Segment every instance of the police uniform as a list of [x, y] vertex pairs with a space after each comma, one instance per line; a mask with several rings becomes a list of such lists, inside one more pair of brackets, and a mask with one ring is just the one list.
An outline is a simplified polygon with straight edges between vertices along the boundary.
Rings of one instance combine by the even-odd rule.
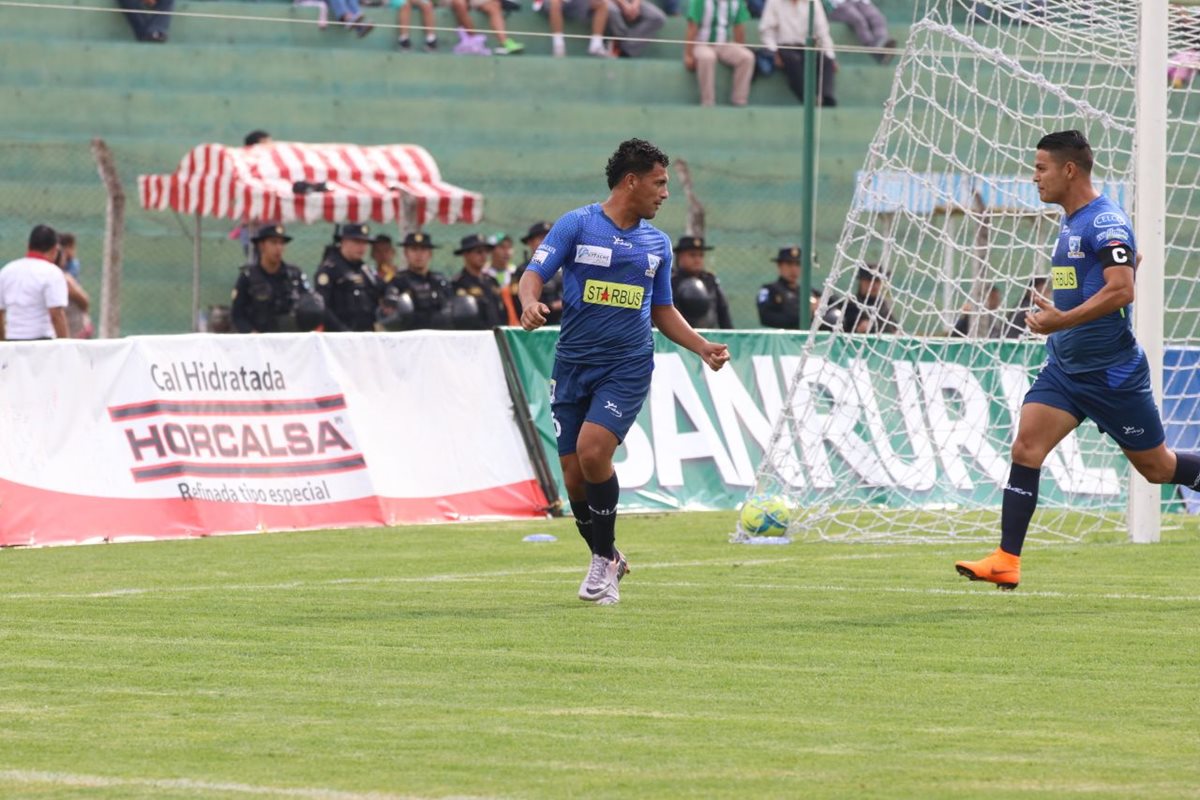
[[[798, 287], [791, 286], [781, 277], [775, 281], [761, 286], [756, 299], [761, 326], [784, 329], [798, 329], [800, 325], [800, 299]], [[781, 248], [777, 257], [773, 260], [777, 265], [780, 263], [799, 262], [801, 253], [800, 248], [794, 246]]]
[[[231, 313], [234, 328], [241, 333], [290, 331], [296, 329], [294, 314], [297, 301], [311, 290], [303, 273], [299, 268], [284, 262], [273, 272], [269, 272], [257, 261], [242, 267], [232, 294]], [[281, 225], [267, 225], [260, 228], [250, 242], [255, 243], [268, 238], [279, 238], [285, 242], [292, 241]]]
[[[464, 323], [461, 319], [455, 322], [457, 327], [467, 329], [487, 329], [507, 323], [507, 313], [500, 295], [501, 288], [495, 278], [483, 273], [474, 275], [465, 269], [452, 281], [452, 288], [456, 296], [468, 296], [474, 298], [478, 311], [477, 319]], [[454, 255], [460, 255], [477, 247], [492, 247], [487, 241], [476, 234], [472, 234], [462, 238], [459, 249], [454, 251]]]
[[[562, 273], [558, 272], [552, 277], [544, 282], [539, 301], [547, 306], [550, 310], [546, 317], [546, 325], [560, 325], [563, 313], [563, 284]], [[528, 259], [533, 255], [526, 252], [526, 263], [517, 269], [508, 288], [511, 292], [515, 311], [519, 320], [523, 311], [519, 296], [519, 283], [522, 275], [529, 266]], [[539, 221], [532, 224], [525, 235], [519, 240], [526, 246], [530, 245], [534, 239], [543, 240], [552, 228], [547, 221]]]
[[[449, 308], [454, 292], [447, 277], [438, 272], [430, 270], [421, 275], [411, 270], [398, 271], [385, 285], [385, 294], [394, 293], [398, 295], [409, 294], [413, 304], [413, 317], [408, 329], [444, 329], [450, 327]], [[403, 247], [438, 249], [427, 233], [408, 233], [403, 243]]]
[[[317, 293], [324, 299], [329, 330], [344, 331], [374, 331], [378, 303], [382, 293], [382, 288], [363, 260], [352, 262], [345, 258], [339, 250], [329, 250], [317, 271], [315, 280]], [[373, 241], [367, 225], [357, 224], [346, 224], [341, 226], [340, 237], [345, 240]]]
[[[676, 307], [693, 328], [710, 328], [733, 329], [733, 325], [727, 300], [716, 276], [707, 270], [696, 274], [688, 273], [678, 268], [678, 254], [686, 251], [697, 250], [708, 251], [714, 248], [705, 245], [703, 237], [691, 236], [682, 236], [674, 248], [676, 256], [676, 267], [671, 276], [672, 289], [676, 302]], [[698, 279], [703, 286], [703, 293], [708, 301], [703, 309], [693, 306], [685, 301], [689, 293], [685, 287], [681, 298], [680, 287], [690, 279]]]

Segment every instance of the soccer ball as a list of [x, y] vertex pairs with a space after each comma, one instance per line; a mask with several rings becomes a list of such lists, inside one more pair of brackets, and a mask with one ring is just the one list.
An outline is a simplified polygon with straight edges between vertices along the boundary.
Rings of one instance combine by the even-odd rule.
[[784, 497], [779, 496], [755, 495], [745, 500], [740, 513], [740, 525], [745, 532], [754, 535], [783, 536], [786, 532], [790, 521], [791, 511]]

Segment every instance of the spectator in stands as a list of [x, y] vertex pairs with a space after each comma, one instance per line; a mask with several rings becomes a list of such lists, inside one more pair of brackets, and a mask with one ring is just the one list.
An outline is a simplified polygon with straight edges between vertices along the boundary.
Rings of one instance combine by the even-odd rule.
[[846, 299], [845, 308], [842, 318], [842, 327], [845, 332], [854, 333], [882, 333], [891, 334], [899, 332], [899, 327], [894, 321], [890, 305], [885, 298], [887, 274], [878, 264], [868, 263], [858, 269], [857, 276], [858, 287], [855, 297]]
[[[281, 224], [267, 224], [259, 227], [251, 240], [255, 248], [255, 258], [241, 268], [231, 296], [230, 314], [233, 328], [240, 333], [258, 333], [296, 331], [299, 327], [296, 317], [297, 305], [304, 296], [312, 293], [306, 278], [300, 269], [284, 261], [286, 246], [292, 239]], [[210, 315], [210, 331], [216, 324]]]
[[374, 263], [376, 274], [381, 284], [388, 284], [400, 269], [396, 264], [396, 250], [392, 238], [385, 234], [378, 234], [372, 242], [371, 247], [371, 258]]
[[761, 286], [757, 298], [757, 305], [761, 325], [765, 327], [787, 329], [798, 329], [800, 325], [800, 309], [799, 282], [801, 271], [801, 249], [797, 246], [789, 246], [780, 249], [774, 261], [778, 270], [778, 280]]
[[705, 244], [703, 237], [695, 236], [681, 236], [674, 248], [675, 262], [671, 278], [675, 306], [693, 328], [710, 328], [733, 329], [733, 325], [727, 300], [716, 276], [705, 269], [705, 253], [714, 248]]
[[463, 258], [463, 269], [451, 284], [455, 294], [451, 307], [454, 327], [461, 329], [488, 329], [495, 326], [506, 324], [507, 315], [500, 293], [500, 287], [494, 278], [484, 273], [492, 246], [482, 237], [477, 234], [471, 234], [461, 239], [459, 248], [453, 252]]
[[648, 0], [608, 0], [608, 35], [613, 38], [612, 55], [633, 58], [641, 56], [649, 42], [639, 40], [652, 39], [664, 25], [666, 17], [663, 11]]
[[361, 9], [359, 0], [327, 0], [328, 7], [335, 19], [356, 34], [358, 38], [363, 38], [373, 30], [374, 25], [365, 19]]
[[409, 296], [412, 307], [411, 316], [400, 329], [445, 329], [451, 327], [450, 308], [454, 292], [448, 279], [442, 274], [430, 269], [433, 252], [437, 247], [429, 235], [420, 231], [407, 234], [402, 246], [408, 268], [395, 274], [385, 288], [385, 295]]
[[[789, 87], [798, 100], [804, 101], [804, 47], [809, 31], [808, 13], [810, 4], [805, 0], [767, 0], [759, 26], [760, 37], [766, 49], [775, 54], [775, 64], [784, 71]], [[821, 3], [815, 3], [814, 37], [822, 53], [818, 70], [818, 82], [822, 106], [836, 106], [834, 75], [838, 68], [827, 19]]]
[[974, 302], [968, 302], [963, 305], [962, 310], [951, 332], [951, 337], [966, 338], [972, 336], [971, 326], [974, 318], [979, 317], [974, 334], [975, 338], [1002, 338], [1009, 324], [999, 311], [1002, 300], [1000, 286], [991, 286], [985, 298], [985, 307], [983, 311], [974, 311]]
[[744, 0], [689, 0], [684, 49], [684, 67], [696, 73], [702, 107], [715, 105], [715, 65], [718, 60], [733, 70], [731, 105], [743, 106], [748, 103], [751, 82], [754, 74], [755, 58], [753, 51], [746, 47], [745, 23], [750, 16]]
[[1036, 311], [1037, 307], [1033, 301], [1034, 296], [1042, 296], [1047, 282], [1046, 277], [1034, 277], [1030, 282], [1017, 308], [1010, 317], [1004, 333], [1005, 338], [1019, 338], [1027, 333], [1026, 317], [1028, 313]]
[[0, 269], [0, 340], [19, 341], [58, 338], [66, 338], [70, 335], [65, 312], [68, 302], [68, 290], [64, 272], [57, 266], [58, 240], [56, 232], [47, 225], [37, 225], [32, 229], [28, 241], [28, 251], [25, 256], [10, 262]]
[[168, 39], [168, 32], [174, 0], [117, 0], [118, 4], [127, 11], [124, 15], [138, 42], [165, 43]]
[[261, 129], [256, 129], [247, 134], [244, 138], [244, 147], [252, 147], [258, 145], [268, 145], [273, 144], [273, 139], [270, 133]]
[[870, 0], [823, 0], [828, 19], [835, 22], [842, 22], [848, 25], [861, 45], [872, 48], [880, 48], [871, 55], [878, 62], [882, 64], [889, 63], [895, 56], [893, 50], [898, 42], [889, 35], [886, 18], [880, 9]]
[[508, 285], [517, 267], [512, 258], [514, 247], [513, 238], [503, 231], [499, 231], [489, 236], [487, 240], [492, 247], [488, 265], [485, 269], [486, 273], [491, 275], [502, 287]]
[[[69, 338], [90, 339], [94, 332], [93, 324], [88, 314], [90, 303], [90, 297], [70, 271], [70, 264], [73, 258], [75, 239], [73, 235], [68, 233], [60, 233], [58, 237], [59, 249], [56, 262], [62, 270], [67, 283], [68, 301], [66, 308]], [[70, 253], [65, 243], [68, 239], [70, 243]], [[75, 260], [76, 269], [78, 273], [78, 262]]]
[[75, 234], [68, 232], [63, 232], [58, 235], [61, 262], [65, 271], [78, 281], [81, 274], [81, 265], [77, 256], [77, 247]]
[[611, 53], [604, 45], [603, 36], [610, 13], [608, 0], [548, 0], [540, 9], [547, 14], [552, 35], [552, 52], [555, 57], [564, 57], [566, 53], [566, 42], [564, 34], [564, 18], [577, 22], [581, 22], [590, 17], [591, 23], [591, 34], [587, 51], [589, 55], [600, 57], [610, 57]]
[[[543, 221], [539, 221], [532, 224], [521, 241], [525, 247], [522, 260], [522, 266], [518, 268], [509, 287], [513, 300], [514, 308], [519, 319], [522, 312], [519, 296], [518, 287], [521, 275], [528, 266], [533, 255], [551, 229], [550, 223]], [[545, 282], [539, 300], [551, 310], [546, 317], [546, 325], [558, 325], [561, 321], [563, 309], [563, 295], [562, 270]]]
[[438, 39], [434, 30], [436, 23], [432, 0], [391, 0], [390, 6], [397, 9], [397, 20], [398, 32], [397, 47], [402, 51], [406, 52], [411, 50], [411, 40], [409, 34], [412, 5], [416, 5], [420, 8], [425, 35], [423, 48], [427, 52], [436, 52], [438, 44]]
[[[525, 51], [523, 45], [508, 37], [501, 4], [501, 0], [450, 0], [450, 6], [460, 27], [459, 31], [460, 43], [454, 48], [454, 53], [472, 55], [487, 55], [493, 53], [497, 55], [514, 55]], [[496, 32], [498, 46], [489, 51], [486, 45], [486, 35], [475, 34], [471, 21], [470, 10], [482, 12], [487, 16], [490, 28]]]
[[378, 302], [382, 293], [378, 280], [363, 261], [373, 240], [368, 225], [347, 223], [339, 227], [336, 249], [328, 250], [316, 274], [316, 290], [323, 300], [326, 311], [326, 329], [333, 331], [373, 331], [375, 325]]

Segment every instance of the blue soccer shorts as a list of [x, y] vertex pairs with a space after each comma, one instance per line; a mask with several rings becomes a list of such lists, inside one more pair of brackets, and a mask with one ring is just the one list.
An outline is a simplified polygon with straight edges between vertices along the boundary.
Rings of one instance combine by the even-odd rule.
[[592, 366], [566, 363], [556, 360], [550, 385], [551, 409], [560, 457], [575, 453], [579, 434], [585, 420], [610, 430], [622, 443], [635, 420], [648, 394], [653, 370], [653, 357], [633, 359], [610, 365]]
[[1102, 433], [1109, 435], [1123, 449], [1137, 451], [1153, 449], [1165, 441], [1164, 427], [1151, 388], [1149, 366], [1144, 354], [1139, 353], [1138, 357], [1117, 367], [1074, 374], [1066, 373], [1054, 363], [1046, 363], [1024, 399], [1025, 403], [1040, 403], [1067, 411], [1081, 421], [1086, 418], [1091, 419]]

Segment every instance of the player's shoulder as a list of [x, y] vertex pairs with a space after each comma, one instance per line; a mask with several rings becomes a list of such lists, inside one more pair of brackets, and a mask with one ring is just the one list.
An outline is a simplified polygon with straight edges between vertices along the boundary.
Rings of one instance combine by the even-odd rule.
[[1127, 213], [1111, 198], [1106, 195], [1102, 195], [1082, 210], [1074, 221], [1078, 227], [1089, 227], [1099, 229], [1117, 227], [1130, 227], [1130, 222]]

